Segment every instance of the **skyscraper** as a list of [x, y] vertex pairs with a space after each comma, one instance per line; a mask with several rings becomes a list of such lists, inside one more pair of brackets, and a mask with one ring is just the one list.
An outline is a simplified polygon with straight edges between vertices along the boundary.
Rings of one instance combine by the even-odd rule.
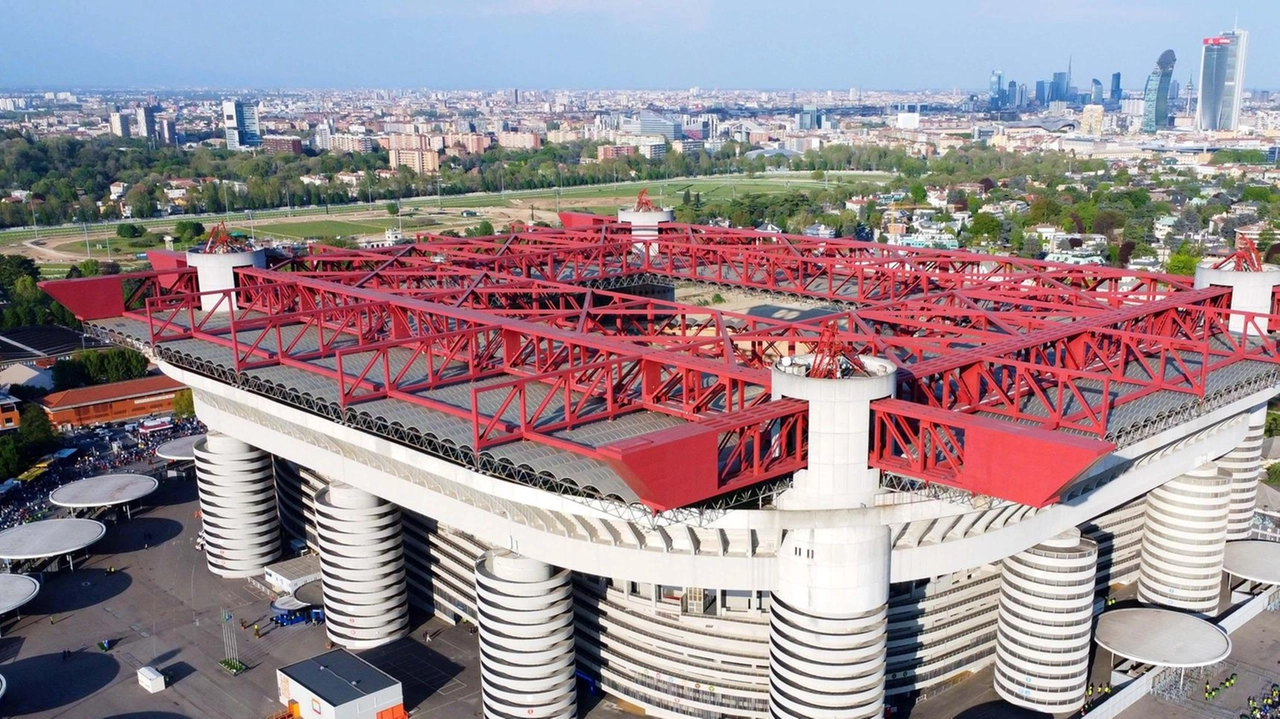
[[1035, 82], [1035, 100], [1036, 104], [1042, 107], [1046, 105], [1048, 100], [1047, 87], [1047, 83], [1041, 79]]
[[993, 108], [1000, 108], [1002, 105], [1001, 98], [1004, 90], [1003, 75], [1002, 71], [998, 70], [994, 70], [990, 76], [989, 91], [989, 105]]
[[1199, 83], [1200, 91], [1196, 123], [1197, 129], [1204, 131], [1234, 131], [1238, 126], [1242, 97], [1247, 48], [1247, 31], [1235, 29], [1203, 40], [1200, 79]]
[[1091, 104], [1101, 105], [1105, 101], [1103, 86], [1102, 82], [1098, 78], [1093, 78], [1091, 85], [1091, 95], [1090, 100]]
[[1064, 101], [1068, 99], [1069, 89], [1069, 74], [1066, 72], [1054, 72], [1049, 95], [1049, 101]]
[[227, 148], [231, 150], [247, 150], [255, 148], [261, 144], [261, 135], [258, 114], [258, 107], [256, 103], [248, 103], [237, 100], [225, 100], [222, 104], [222, 111]]
[[141, 106], [136, 109], [135, 126], [137, 136], [147, 140], [153, 140], [157, 139], [156, 117], [155, 116], [154, 108], [147, 106]]
[[130, 138], [130, 127], [128, 115], [118, 111], [110, 112], [109, 119], [109, 127], [112, 135], [123, 138]]
[[1018, 85], [1016, 81], [1011, 80], [1007, 83], [1007, 87], [1003, 99], [1003, 105], [1006, 107], [1018, 107], [1020, 103], [1018, 101]]
[[1159, 57], [1155, 66], [1147, 80], [1144, 91], [1145, 104], [1141, 129], [1144, 133], [1153, 133], [1168, 126], [1169, 89], [1176, 58], [1174, 51], [1170, 49], [1163, 52]]
[[1114, 102], [1119, 102], [1122, 98], [1121, 75], [1120, 71], [1112, 74], [1111, 80], [1110, 99]]

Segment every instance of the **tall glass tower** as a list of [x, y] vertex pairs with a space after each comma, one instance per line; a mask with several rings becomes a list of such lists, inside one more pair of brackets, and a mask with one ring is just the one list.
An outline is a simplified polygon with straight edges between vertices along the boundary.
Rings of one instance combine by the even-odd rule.
[[1200, 81], [1200, 91], [1196, 122], [1197, 129], [1204, 131], [1233, 131], [1237, 129], [1241, 107], [1248, 38], [1246, 31], [1235, 29], [1214, 37], [1203, 39]]
[[258, 107], [256, 103], [250, 103], [237, 100], [224, 100], [222, 104], [222, 110], [227, 149], [232, 150], [245, 150], [255, 148], [261, 144], [261, 135], [258, 114]]
[[1170, 49], [1163, 52], [1158, 59], [1155, 67], [1148, 77], [1144, 92], [1145, 105], [1141, 130], [1145, 133], [1153, 133], [1160, 129], [1167, 127], [1169, 115], [1169, 91], [1176, 58], [1174, 51]]

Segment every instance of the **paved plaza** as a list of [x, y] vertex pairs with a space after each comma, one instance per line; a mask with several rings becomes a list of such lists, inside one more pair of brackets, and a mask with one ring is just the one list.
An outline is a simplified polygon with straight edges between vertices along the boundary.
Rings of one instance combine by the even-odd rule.
[[[0, 673], [8, 680], [8, 690], [0, 702], [0, 717], [140, 719], [251, 719], [279, 712], [275, 668], [325, 651], [324, 628], [302, 624], [281, 628], [270, 624], [269, 597], [244, 580], [223, 580], [209, 573], [195, 541], [199, 528], [194, 482], [164, 482], [132, 520], [113, 526], [75, 571], [47, 573], [39, 595], [4, 625], [0, 644]], [[421, 615], [414, 618], [412, 637], [361, 654], [404, 683], [406, 704], [413, 716], [435, 719], [474, 719], [480, 711], [478, 641], [465, 627], [451, 627]], [[222, 617], [231, 614], [239, 657], [251, 669], [234, 678], [218, 667], [224, 653]], [[169, 675], [173, 683], [164, 692], [150, 695], [137, 684], [136, 669], [149, 663]], [[585, 695], [581, 704], [593, 719], [624, 716], [608, 701], [595, 704]], [[240, 619], [262, 626], [262, 639], [238, 628]], [[110, 652], [101, 652], [96, 645], [101, 640], [116, 642]], [[424, 644], [423, 631], [433, 636]]]

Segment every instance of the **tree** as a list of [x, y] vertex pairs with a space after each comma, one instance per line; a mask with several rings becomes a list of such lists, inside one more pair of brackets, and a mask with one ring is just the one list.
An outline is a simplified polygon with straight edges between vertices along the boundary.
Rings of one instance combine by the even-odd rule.
[[922, 183], [914, 183], [909, 190], [913, 203], [917, 205], [921, 205], [924, 204], [928, 196], [927, 190]]
[[90, 258], [82, 261], [74, 266], [79, 271], [79, 276], [86, 277], [91, 277], [101, 275], [101, 264], [98, 260]]
[[355, 242], [347, 238], [337, 237], [324, 237], [319, 240], [319, 244], [342, 249], [353, 249], [355, 246]]
[[22, 468], [21, 455], [17, 439], [11, 435], [0, 437], [0, 476], [11, 478], [19, 474]]
[[1196, 256], [1179, 252], [1171, 256], [1166, 264], [1166, 272], [1177, 275], [1188, 276], [1194, 276], [1196, 267], [1200, 258]]
[[979, 213], [974, 216], [970, 227], [970, 231], [975, 238], [983, 237], [989, 241], [999, 237], [1002, 230], [1002, 225], [999, 219], [989, 213]]
[[1277, 232], [1269, 226], [1260, 232], [1257, 243], [1257, 249], [1261, 252], [1265, 253], [1277, 241]]
[[385, 208], [388, 215], [395, 216], [399, 215], [400, 207], [397, 202], [392, 201], [386, 203]]
[[178, 390], [173, 399], [173, 412], [174, 416], [181, 419], [195, 417], [195, 411], [193, 397], [193, 392], [189, 389]]
[[1110, 238], [1115, 230], [1122, 228], [1125, 224], [1125, 216], [1119, 211], [1108, 209], [1098, 211], [1093, 220], [1092, 230], [1094, 233], [1104, 235]]
[[44, 409], [39, 405], [33, 403], [27, 405], [20, 414], [19, 439], [23, 452], [30, 457], [35, 457], [43, 453], [55, 445], [57, 441], [55, 432]]
[[127, 223], [121, 223], [116, 226], [116, 235], [121, 238], [128, 239], [141, 237], [145, 232], [144, 228], [138, 225]]

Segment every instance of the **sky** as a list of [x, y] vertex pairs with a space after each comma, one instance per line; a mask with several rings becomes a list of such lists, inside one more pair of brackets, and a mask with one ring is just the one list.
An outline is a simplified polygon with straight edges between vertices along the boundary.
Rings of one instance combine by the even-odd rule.
[[1172, 48], [1178, 56], [1174, 77], [1181, 82], [1198, 73], [1200, 40], [1238, 25], [1251, 33], [1245, 86], [1280, 89], [1280, 3], [1275, 0], [898, 0], [221, 0], [197, 3], [150, 0], [0, 0], [4, 40], [0, 45], [0, 88], [423, 88], [774, 89], [985, 89], [993, 69], [1030, 87], [1073, 61], [1073, 83], [1084, 89], [1095, 76], [1109, 86], [1111, 72], [1123, 72], [1125, 89], [1139, 89], [1162, 51]]

